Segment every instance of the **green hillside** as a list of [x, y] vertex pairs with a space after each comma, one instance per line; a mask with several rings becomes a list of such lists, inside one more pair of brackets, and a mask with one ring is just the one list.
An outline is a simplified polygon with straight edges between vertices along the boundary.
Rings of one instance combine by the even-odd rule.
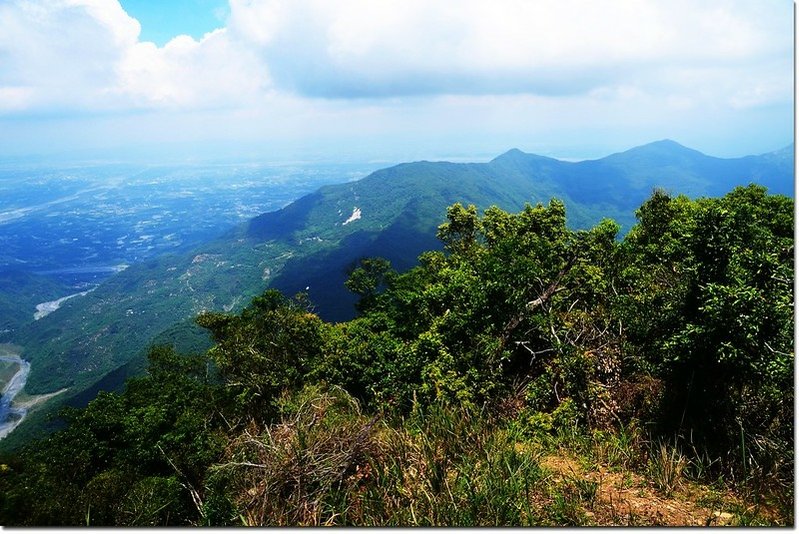
[[0, 270], [0, 342], [19, 339], [19, 328], [34, 321], [34, 312], [36, 305], [57, 299], [72, 291], [74, 291], [50, 278], [16, 270]]
[[387, 258], [399, 271], [411, 267], [422, 251], [441, 247], [435, 239], [435, 229], [443, 220], [445, 207], [455, 202], [472, 203], [482, 210], [493, 205], [516, 211], [528, 203], [546, 202], [554, 197], [564, 200], [571, 228], [588, 228], [607, 216], [619, 222], [623, 234], [634, 222], [633, 210], [657, 187], [693, 195], [714, 195], [760, 176], [777, 192], [793, 191], [792, 147], [777, 153], [729, 160], [709, 157], [669, 141], [662, 141], [593, 161], [565, 162], [512, 150], [485, 164], [456, 164], [444, 162], [407, 163], [373, 173], [360, 181], [324, 187], [276, 212], [265, 214], [188, 254], [163, 257], [135, 265], [111, 278], [87, 296], [69, 301], [45, 319], [22, 329], [13, 341], [24, 347], [23, 357], [33, 362], [26, 392], [40, 394], [70, 388], [22, 424], [2, 445], [10, 448], [26, 440], [33, 431], [42, 428], [45, 413], [63, 403], [83, 404], [99, 389], [118, 387], [128, 375], [137, 373], [144, 361], [147, 348], [158, 334], [204, 311], [238, 311], [268, 286], [290, 294], [306, 291], [318, 314], [326, 320], [342, 321], [353, 317], [355, 298], [343, 285], [359, 258], [377, 256]]
[[[443, 249], [421, 253], [417, 266], [399, 274], [378, 257], [358, 262], [346, 285], [359, 296], [357, 317], [345, 322], [325, 322], [305, 296], [290, 297], [270, 288], [238, 312], [203, 312], [196, 320], [214, 342], [207, 352], [188, 344], [190, 355], [162, 345], [148, 353], [148, 374], [129, 380], [123, 393], [98, 395], [85, 409], [68, 412], [66, 428], [0, 458], [0, 523], [7, 526], [531, 526], [791, 526], [794, 522], [794, 202], [752, 184], [734, 189], [722, 197], [692, 199], [656, 191], [636, 210], [637, 224], [620, 240], [619, 225], [607, 218], [585, 231], [567, 228], [565, 204], [557, 199], [513, 212], [453, 204], [436, 233]], [[162, 341], [183, 337], [184, 324], [165, 334]]]

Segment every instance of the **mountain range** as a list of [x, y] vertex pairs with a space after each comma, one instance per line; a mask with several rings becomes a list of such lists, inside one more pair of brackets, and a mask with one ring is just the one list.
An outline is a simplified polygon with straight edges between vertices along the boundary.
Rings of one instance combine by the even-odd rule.
[[83, 405], [100, 390], [118, 388], [128, 376], [143, 371], [147, 347], [155, 342], [173, 343], [182, 351], [201, 351], [210, 345], [206, 333], [192, 323], [195, 315], [204, 310], [237, 311], [269, 286], [290, 294], [306, 291], [318, 314], [326, 320], [341, 321], [354, 317], [356, 297], [345, 290], [344, 280], [360, 258], [378, 256], [388, 259], [398, 271], [413, 266], [420, 252], [441, 247], [434, 235], [451, 203], [474, 204], [481, 210], [493, 205], [512, 211], [556, 197], [564, 201], [570, 227], [587, 228], [606, 218], [615, 219], [626, 233], [635, 222], [634, 210], [657, 188], [693, 197], [722, 195], [737, 185], [756, 183], [766, 186], [770, 192], [794, 196], [794, 145], [766, 154], [729, 159], [712, 157], [665, 139], [596, 160], [570, 162], [511, 150], [486, 163], [412, 162], [380, 170], [356, 182], [323, 187], [277, 211], [265, 213], [186, 254], [164, 256], [132, 266], [108, 279], [92, 293], [66, 301], [61, 308], [42, 319], [19, 327], [14, 343], [23, 346], [23, 357], [32, 363], [26, 393], [42, 394], [68, 388], [30, 416], [2, 445], [12, 447], [47, 427], [46, 415], [62, 404]]

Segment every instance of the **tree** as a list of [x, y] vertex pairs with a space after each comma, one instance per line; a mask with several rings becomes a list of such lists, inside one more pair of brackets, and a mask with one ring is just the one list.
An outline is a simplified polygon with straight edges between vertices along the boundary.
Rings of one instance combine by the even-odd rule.
[[274, 413], [274, 402], [284, 390], [302, 386], [305, 376], [319, 357], [323, 341], [322, 321], [308, 310], [308, 302], [301, 296], [291, 300], [276, 290], [270, 289], [260, 296], [253, 299], [251, 305], [236, 316], [216, 313], [204, 313], [197, 318], [198, 324], [210, 330], [215, 344], [208, 352], [218, 367], [227, 387], [236, 393], [241, 415], [256, 416], [267, 421]]
[[378, 292], [386, 287], [389, 282], [396, 274], [391, 268], [390, 262], [382, 258], [363, 258], [358, 263], [358, 267], [354, 268], [345, 283], [346, 288], [360, 296], [360, 300], [356, 305], [358, 312], [364, 312], [374, 305]]
[[780, 456], [779, 449], [792, 449], [793, 379], [793, 205], [788, 197], [767, 195], [764, 188], [752, 185], [737, 188], [723, 198], [694, 200], [657, 193], [638, 210], [639, 223], [625, 241], [624, 269], [618, 311], [627, 326], [631, 349], [641, 354], [643, 366], [665, 382], [665, 402], [659, 423], [663, 432], [692, 436], [719, 454], [733, 450], [740, 459], [741, 432], [772, 460]]

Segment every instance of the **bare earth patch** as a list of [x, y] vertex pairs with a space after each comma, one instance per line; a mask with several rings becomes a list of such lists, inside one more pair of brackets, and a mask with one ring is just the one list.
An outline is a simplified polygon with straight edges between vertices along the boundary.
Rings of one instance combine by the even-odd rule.
[[[589, 524], [608, 526], [733, 526], [737, 524], [736, 515], [727, 511], [732, 506], [742, 507], [742, 503], [736, 496], [729, 492], [721, 496], [714, 494], [708, 489], [684, 480], [671, 496], [667, 497], [660, 492], [642, 475], [629, 471], [612, 471], [604, 466], [588, 471], [574, 458], [564, 454], [544, 456], [541, 460], [541, 466], [552, 474], [552, 482], [561, 486], [587, 486], [597, 489], [590, 502], [584, 502], [584, 512]], [[699, 505], [704, 502], [710, 506]]]
[[14, 406], [30, 410], [52, 398], [68, 390], [68, 388], [64, 388], [50, 393], [39, 395], [20, 394], [14, 401]]

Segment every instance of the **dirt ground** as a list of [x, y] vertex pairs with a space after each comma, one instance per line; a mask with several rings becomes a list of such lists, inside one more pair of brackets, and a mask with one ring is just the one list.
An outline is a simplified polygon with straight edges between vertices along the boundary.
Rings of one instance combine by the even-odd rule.
[[[613, 471], [603, 466], [588, 471], [575, 459], [565, 455], [549, 455], [542, 458], [541, 465], [551, 473], [555, 484], [566, 485], [586, 481], [597, 491], [588, 502], [584, 502], [584, 512], [590, 524], [606, 526], [738, 526], [738, 516], [729, 510], [746, 508], [740, 499], [730, 492], [720, 495], [712, 490], [684, 480], [668, 497], [656, 489], [651, 482], [639, 474], [629, 471]], [[768, 515], [768, 511], [759, 509], [758, 513]]]

